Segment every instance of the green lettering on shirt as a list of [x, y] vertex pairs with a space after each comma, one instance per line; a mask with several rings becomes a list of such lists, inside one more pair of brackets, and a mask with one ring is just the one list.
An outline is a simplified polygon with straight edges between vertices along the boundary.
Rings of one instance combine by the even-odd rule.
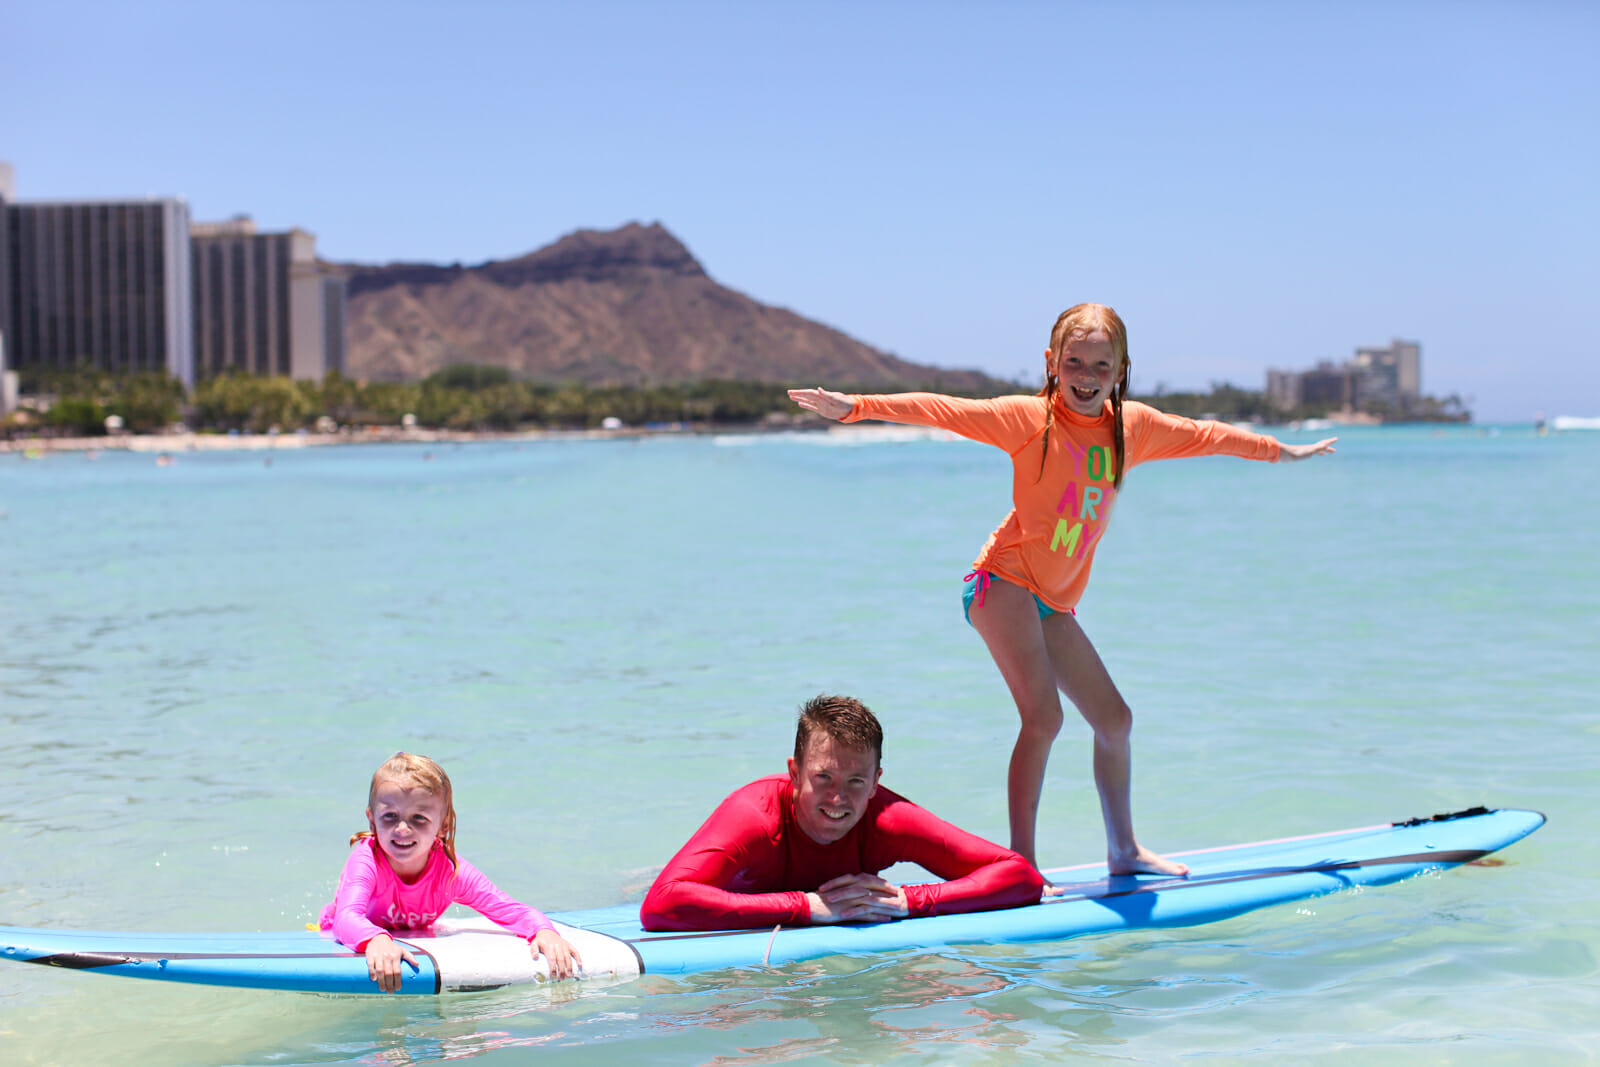
[[1112, 480], [1114, 476], [1113, 464], [1109, 450], [1102, 446], [1095, 446], [1089, 450], [1086, 463], [1087, 475], [1090, 480]]
[[1055, 551], [1064, 546], [1070, 554], [1074, 554], [1078, 547], [1084, 525], [1080, 522], [1073, 524], [1063, 517], [1058, 521], [1050, 547], [1051, 551]]

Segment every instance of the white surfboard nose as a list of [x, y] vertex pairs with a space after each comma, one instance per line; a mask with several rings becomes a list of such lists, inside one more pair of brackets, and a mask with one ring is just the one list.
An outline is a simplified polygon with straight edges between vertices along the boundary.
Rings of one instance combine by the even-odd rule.
[[[440, 978], [441, 991], [474, 991], [549, 980], [548, 960], [532, 955], [527, 941], [481, 917], [440, 920], [435, 924], [432, 937], [403, 940], [427, 952], [433, 958]], [[556, 923], [557, 931], [573, 945], [581, 959], [580, 977], [586, 980], [601, 979], [622, 980], [637, 976], [641, 971], [638, 956], [628, 943], [603, 934]]]

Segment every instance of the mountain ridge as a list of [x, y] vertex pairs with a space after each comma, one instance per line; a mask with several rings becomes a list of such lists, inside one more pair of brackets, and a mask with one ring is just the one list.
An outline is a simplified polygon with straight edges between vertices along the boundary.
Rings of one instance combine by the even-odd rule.
[[765, 304], [714, 281], [684, 243], [659, 223], [632, 222], [613, 230], [577, 230], [525, 255], [473, 265], [400, 262], [378, 265], [328, 263], [347, 283], [347, 372], [353, 377], [370, 380], [416, 380], [456, 362], [502, 366], [531, 381], [578, 381], [589, 385], [644, 385], [720, 378], [768, 382], [819, 382], [890, 388], [921, 386], [980, 393], [1008, 392], [1016, 386], [977, 371], [934, 367], [901, 359], [788, 309]]

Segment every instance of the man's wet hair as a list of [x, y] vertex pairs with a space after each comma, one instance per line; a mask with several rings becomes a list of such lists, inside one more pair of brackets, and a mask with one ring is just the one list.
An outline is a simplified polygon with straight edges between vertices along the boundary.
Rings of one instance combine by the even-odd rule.
[[803, 763], [805, 753], [812, 737], [819, 733], [829, 736], [837, 746], [854, 750], [871, 751], [881, 767], [883, 734], [881, 725], [871, 710], [856, 698], [836, 695], [819, 695], [802, 705], [798, 717], [794, 756], [797, 764]]

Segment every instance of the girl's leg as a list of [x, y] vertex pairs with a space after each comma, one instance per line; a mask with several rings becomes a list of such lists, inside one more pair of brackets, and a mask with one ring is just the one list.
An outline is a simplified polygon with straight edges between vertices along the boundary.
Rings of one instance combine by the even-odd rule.
[[1188, 873], [1188, 866], [1164, 858], [1139, 846], [1134, 835], [1131, 812], [1131, 711], [1076, 618], [1069, 613], [1056, 613], [1041, 621], [1042, 633], [1057, 684], [1092, 728], [1094, 735], [1093, 769], [1107, 835], [1109, 872], [1113, 874], [1150, 873], [1180, 875]]
[[1022, 722], [1011, 758], [1008, 775], [1008, 802], [1011, 836], [1010, 847], [1037, 867], [1035, 836], [1037, 814], [1050, 748], [1064, 721], [1054, 670], [1032, 593], [997, 578], [989, 582], [982, 605], [973, 602], [968, 616], [983, 638], [1014, 699]]

